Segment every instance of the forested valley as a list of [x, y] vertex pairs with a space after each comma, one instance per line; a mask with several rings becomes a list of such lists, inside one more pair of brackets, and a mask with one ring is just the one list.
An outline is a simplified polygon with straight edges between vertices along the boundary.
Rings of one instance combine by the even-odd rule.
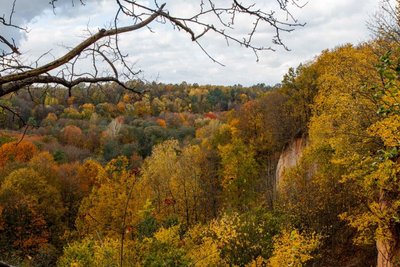
[[[0, 266], [116, 267], [131, 266], [268, 266], [399, 267], [400, 260], [400, 0], [389, 16], [376, 19], [372, 39], [358, 44], [345, 44], [321, 51], [316, 57], [287, 70], [278, 85], [207, 85], [184, 82], [178, 84], [142, 81], [127, 62], [127, 56], [120, 51], [119, 34], [146, 28], [152, 33], [151, 23], [167, 24], [187, 35], [214, 64], [222, 64], [197, 41], [210, 33], [253, 51], [258, 61], [258, 52], [271, 49], [253, 42], [260, 22], [277, 31], [271, 42], [286, 48], [279, 34], [303, 26], [288, 12], [288, 1], [277, 1], [279, 8], [295, 22], [280, 22], [274, 15], [236, 1], [222, 8], [212, 1], [199, 1], [199, 8], [188, 19], [166, 9], [166, 4], [144, 4], [140, 1], [118, 0], [114, 26], [89, 32], [88, 37], [60, 57], [44, 65], [38, 60], [27, 66], [14, 39], [0, 33], [0, 63]], [[255, 19], [243, 40], [231, 31], [238, 16]], [[0, 26], [23, 30], [19, 25], [11, 23], [17, 1], [13, 1], [9, 22], [0, 16]], [[131, 25], [117, 24], [120, 13], [134, 19]], [[79, 69], [77, 64], [90, 58], [92, 69]], [[57, 11], [57, 1], [50, 1], [52, 12]], [[100, 71], [104, 63], [109, 70]], [[86, 2], [80, 1], [82, 9]]]
[[315, 59], [288, 70], [281, 83], [271, 87], [261, 84], [247, 88], [240, 86], [223, 86], [130, 82], [141, 94], [133, 93], [115, 84], [74, 87], [69, 98], [67, 90], [56, 88], [31, 88], [1, 99], [0, 172], [0, 255], [2, 261], [19, 266], [326, 266], [375, 266], [378, 259], [397, 267], [400, 217], [399, 158], [400, 101], [399, 96], [399, 55], [397, 47], [375, 40], [358, 46], [346, 45], [324, 51]]

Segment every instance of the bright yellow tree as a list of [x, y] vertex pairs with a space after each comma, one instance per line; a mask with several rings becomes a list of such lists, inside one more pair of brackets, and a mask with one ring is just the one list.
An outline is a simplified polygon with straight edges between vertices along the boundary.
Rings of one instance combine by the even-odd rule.
[[275, 238], [273, 256], [269, 260], [269, 266], [274, 267], [291, 266], [296, 267], [300, 267], [305, 265], [305, 263], [309, 261], [315, 257], [313, 253], [319, 246], [321, 237], [313, 233], [309, 234], [301, 233], [295, 229], [293, 230], [284, 230], [280, 235]]

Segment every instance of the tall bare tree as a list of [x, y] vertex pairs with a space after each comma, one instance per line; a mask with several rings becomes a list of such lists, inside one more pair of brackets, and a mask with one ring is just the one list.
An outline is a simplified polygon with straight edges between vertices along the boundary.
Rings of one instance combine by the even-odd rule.
[[368, 23], [368, 27], [374, 36], [378, 38], [378, 39], [382, 39], [391, 43], [400, 43], [400, 0], [380, 0], [380, 7], [377, 12], [373, 15], [372, 19]]

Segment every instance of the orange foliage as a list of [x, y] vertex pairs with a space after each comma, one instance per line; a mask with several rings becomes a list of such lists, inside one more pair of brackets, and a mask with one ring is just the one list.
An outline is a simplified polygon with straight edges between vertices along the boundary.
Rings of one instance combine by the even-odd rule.
[[94, 112], [95, 110], [95, 106], [91, 103], [86, 103], [84, 104], [80, 107], [84, 110], [87, 110], [91, 112]]
[[[34, 253], [40, 250], [40, 247], [44, 246], [48, 243], [50, 235], [44, 216], [36, 211], [34, 205], [26, 201], [13, 199], [12, 205], [7, 205], [2, 208], [2, 212], [0, 214], [0, 223], [3, 227], [0, 228], [0, 234], [8, 237], [7, 242], [9, 246], [26, 254]], [[1, 249], [0, 252], [4, 252]]]
[[98, 178], [99, 180], [103, 174], [104, 176], [104, 170], [101, 165], [97, 162], [93, 160], [86, 160], [82, 165], [78, 167], [77, 176], [77, 178], [80, 188], [85, 195], [89, 193], [94, 185], [97, 183], [99, 183]]
[[178, 115], [182, 125], [186, 126], [190, 126], [190, 120], [189, 122], [190, 117], [189, 119], [190, 114], [182, 112], [180, 113], [178, 113]]
[[132, 96], [129, 94], [124, 94], [123, 98], [122, 99], [124, 103], [128, 103], [132, 102]]
[[[13, 240], [12, 245], [15, 249], [21, 250], [27, 253], [33, 252], [39, 250], [41, 246], [45, 245], [48, 243], [50, 235], [48, 228], [47, 228], [45, 219], [43, 215], [35, 211], [35, 209], [28, 203], [19, 203], [16, 210], [13, 209], [7, 212], [12, 212], [16, 213], [20, 215], [13, 224], [7, 224], [8, 231], [12, 230], [15, 236], [15, 240]], [[21, 212], [25, 211], [27, 213], [22, 216]], [[29, 219], [30, 223], [27, 222]]]
[[125, 103], [123, 102], [118, 102], [117, 107], [118, 111], [122, 113], [126, 112], [125, 111]]
[[83, 145], [82, 142], [84, 138], [84, 136], [81, 129], [79, 127], [72, 125], [68, 125], [70, 126], [66, 126], [62, 131], [62, 135], [61, 138], [64, 143], [71, 145], [79, 146]]
[[12, 142], [4, 144], [0, 147], [0, 167], [4, 167], [7, 163], [14, 161], [19, 162], [27, 162], [36, 154], [37, 150], [36, 146], [35, 145], [31, 143], [26, 141], [23, 141], [19, 143], [15, 142]]
[[73, 105], [76, 99], [76, 97], [72, 96], [73, 97], [69, 97], [67, 101], [68, 105], [71, 105], [69, 106]]
[[165, 120], [161, 119], [157, 119], [157, 122], [161, 127], [166, 128], [167, 125]]

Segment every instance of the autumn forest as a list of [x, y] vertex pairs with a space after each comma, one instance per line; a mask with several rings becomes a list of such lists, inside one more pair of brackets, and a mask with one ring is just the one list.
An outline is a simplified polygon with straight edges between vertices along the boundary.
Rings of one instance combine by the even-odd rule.
[[[356, 45], [348, 44], [324, 50], [316, 57], [287, 70], [280, 83], [275, 85], [233, 86], [205, 85], [187, 83], [169, 84], [132, 79], [127, 81], [84, 82], [65, 87], [64, 83], [37, 84], [38, 80], [0, 96], [0, 262], [12, 266], [48, 266], [71, 267], [100, 266], [321, 266], [368, 266], [391, 267], [400, 266], [400, 58], [398, 31], [381, 27], [377, 21], [373, 39]], [[0, 76], [0, 91], [13, 82], [2, 81]], [[157, 15], [170, 16], [157, 10]]]

